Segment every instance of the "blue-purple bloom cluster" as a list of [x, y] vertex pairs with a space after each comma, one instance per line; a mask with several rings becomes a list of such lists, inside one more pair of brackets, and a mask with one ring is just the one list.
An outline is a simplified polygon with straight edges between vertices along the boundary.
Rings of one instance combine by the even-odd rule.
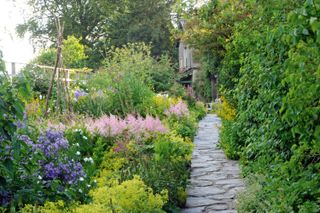
[[69, 147], [69, 143], [68, 142], [64, 137], [63, 133], [58, 131], [52, 130], [46, 130], [48, 131], [44, 134], [39, 136], [36, 144], [33, 145], [33, 148], [40, 150], [44, 155], [44, 156], [48, 158], [56, 156], [60, 150], [63, 150], [68, 148]]
[[81, 97], [89, 95], [87, 93], [81, 90], [76, 90], [74, 93], [75, 99], [77, 100]]
[[63, 159], [59, 158], [62, 151], [66, 150], [69, 146], [69, 142], [64, 137], [63, 132], [58, 131], [50, 129], [43, 134], [39, 136], [35, 144], [29, 137], [25, 135], [20, 135], [19, 139], [32, 147], [33, 152], [37, 150], [43, 154], [46, 159], [39, 162], [43, 176], [43, 180], [48, 181], [57, 179], [66, 184], [74, 184], [78, 182], [82, 178], [86, 176], [81, 163], [64, 157]]
[[32, 146], [33, 147], [34, 146], [34, 142], [31, 140], [29, 136], [25, 135], [21, 135], [17, 138], [20, 140], [24, 142], [28, 145]]
[[47, 180], [51, 180], [58, 179], [64, 183], [67, 184], [73, 184], [77, 183], [80, 179], [81, 177], [85, 177], [86, 175], [80, 162], [77, 162], [70, 160], [66, 163], [61, 163], [61, 162], [56, 165], [55, 164], [51, 162], [44, 165], [43, 164], [44, 174], [44, 179]]
[[14, 125], [19, 129], [21, 129], [26, 128], [27, 124], [27, 116], [25, 111], [23, 114], [23, 120], [19, 120], [14, 122]]

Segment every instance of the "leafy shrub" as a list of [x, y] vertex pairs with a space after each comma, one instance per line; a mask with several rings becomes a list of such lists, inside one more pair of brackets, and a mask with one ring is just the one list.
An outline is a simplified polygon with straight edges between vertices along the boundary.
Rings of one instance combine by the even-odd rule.
[[[79, 93], [77, 96], [78, 98], [75, 97], [73, 104], [73, 108], [76, 112], [94, 117], [99, 117], [105, 114], [107, 114], [111, 113], [110, 101], [107, 96], [103, 94], [99, 95], [99, 94], [95, 92], [91, 92], [90, 94], [82, 95], [80, 97]], [[78, 91], [75, 91], [75, 95], [76, 93]]]
[[[247, 193], [249, 202], [244, 197], [239, 205], [242, 212], [317, 212], [320, 206], [319, 195], [319, 155], [320, 151], [319, 144], [319, 72], [319, 17], [320, 1], [298, 1], [288, 0], [282, 1], [269, 0], [265, 1], [245, 1], [221, 3], [212, 0], [212, 11], [203, 7], [204, 12], [197, 19], [201, 21], [197, 36], [201, 36], [201, 41], [205, 40], [204, 44], [214, 47], [210, 51], [217, 52], [221, 58], [215, 67], [220, 77], [219, 82], [223, 85], [225, 100], [222, 104], [224, 109], [219, 113], [223, 119], [223, 126], [221, 134], [221, 146], [225, 149], [228, 156], [234, 158], [240, 157], [243, 167], [243, 175], [261, 174], [264, 178], [253, 183], [253, 194]], [[207, 29], [212, 32], [202, 34]], [[239, 7], [243, 9], [235, 11]]]
[[76, 144], [72, 145], [64, 138], [63, 132], [49, 129], [39, 136], [36, 142], [33, 141], [25, 135], [21, 136], [21, 140], [22, 140], [31, 147], [32, 151], [40, 153], [42, 157], [38, 163], [39, 165], [39, 170], [32, 174], [37, 177], [43, 186], [46, 193], [45, 199], [50, 199], [54, 201], [59, 198], [71, 201], [69, 199], [82, 200], [86, 199], [86, 192], [89, 190], [86, 184], [90, 184], [90, 180], [88, 176], [85, 172], [84, 168], [81, 162], [81, 154], [77, 145]]
[[93, 198], [93, 202], [87, 205], [83, 205], [76, 208], [76, 212], [109, 212], [107, 211], [124, 212], [122, 211], [135, 213], [142, 212], [162, 212], [162, 206], [166, 203], [167, 199], [167, 193], [165, 190], [158, 194], [153, 194], [152, 189], [146, 186], [140, 177], [136, 176], [131, 180], [125, 181], [119, 185], [117, 185], [110, 187], [100, 187], [92, 191], [91, 194]]
[[23, 100], [30, 96], [30, 88], [26, 81], [22, 81], [17, 84], [12, 84], [10, 80], [7, 77], [7, 72], [2, 75], [0, 75], [0, 151], [1, 155], [0, 160], [0, 203], [2, 208], [7, 209], [11, 208], [14, 209], [26, 203], [42, 201], [41, 200], [38, 195], [42, 190], [41, 185], [37, 183], [38, 179], [37, 176], [33, 175], [38, 169], [37, 162], [41, 157], [35, 153], [24, 143], [20, 139], [19, 135], [20, 131], [25, 130], [27, 127], [24, 111], [24, 104]]
[[156, 64], [154, 61], [154, 65], [151, 71], [151, 83], [153, 87], [153, 88], [156, 93], [169, 91], [169, 90], [173, 85], [175, 81], [175, 71], [171, 64], [170, 59], [167, 55], [164, 55], [159, 58], [161, 59], [156, 62]]
[[175, 117], [170, 117], [168, 120], [170, 128], [178, 134], [183, 137], [193, 139], [196, 133], [197, 129], [197, 124], [196, 119], [192, 116], [187, 116], [179, 118]]
[[56, 202], [47, 202], [43, 205], [45, 206], [37, 206], [31, 205], [29, 204], [24, 206], [24, 208], [20, 211], [24, 213], [29, 213], [42, 212], [49, 213], [66, 212], [70, 212], [71, 209], [68, 209], [65, 204], [64, 201], [60, 200]]
[[195, 118], [198, 120], [200, 120], [205, 117], [205, 116], [207, 113], [207, 109], [204, 103], [202, 102], [197, 101], [194, 105], [195, 106], [191, 106], [190, 109], [191, 113], [193, 113]]
[[[105, 69], [101, 70], [90, 79], [88, 83], [89, 87], [89, 95], [79, 102], [74, 103], [76, 110], [81, 113], [85, 113], [96, 116], [100, 116], [103, 114], [114, 114], [122, 116], [131, 113], [136, 113], [144, 116], [153, 112], [150, 108], [154, 94], [152, 87], [151, 78], [150, 74], [156, 64], [154, 60], [150, 55], [150, 48], [143, 44], [129, 44], [121, 48], [116, 48], [112, 53], [110, 59], [105, 61]], [[100, 89], [103, 93], [102, 97], [97, 98], [91, 94], [97, 93]]]
[[164, 209], [168, 211], [174, 211], [178, 207], [183, 207], [186, 200], [186, 194], [185, 190], [190, 173], [188, 169], [190, 163], [193, 145], [189, 139], [184, 139], [173, 133], [160, 135], [151, 142], [143, 145], [143, 148], [132, 143], [133, 149], [129, 148], [125, 155], [132, 160], [126, 162], [121, 169], [121, 175], [122, 179], [129, 179], [133, 177], [133, 175], [139, 175], [146, 184], [152, 188], [155, 192], [159, 193], [165, 189], [168, 190], [168, 202], [165, 206]]

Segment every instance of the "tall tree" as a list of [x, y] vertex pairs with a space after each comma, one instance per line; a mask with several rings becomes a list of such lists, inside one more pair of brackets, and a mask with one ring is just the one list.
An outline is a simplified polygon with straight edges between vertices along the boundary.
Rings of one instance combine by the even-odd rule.
[[172, 46], [170, 28], [172, 27], [171, 18], [171, 7], [174, 0], [77, 0], [29, 0], [29, 4], [33, 9], [32, 16], [23, 24], [18, 25], [17, 32], [21, 35], [27, 32], [31, 32], [32, 36], [31, 38], [39, 42], [48, 41], [54, 42], [56, 33], [53, 16], [59, 16], [65, 27], [64, 34], [65, 39], [71, 34], [80, 39], [81, 43], [87, 46], [87, 52], [89, 62], [91, 66], [98, 66], [101, 61], [106, 55], [107, 49], [112, 46], [121, 46], [129, 42], [139, 42], [152, 43], [152, 56], [158, 56], [167, 51], [172, 51]]
[[133, 0], [125, 2], [122, 13], [115, 15], [108, 26], [108, 31], [111, 44], [116, 46], [120, 46], [129, 42], [139, 42], [152, 43], [152, 56], [159, 56], [164, 52], [172, 50], [171, 29], [172, 29], [171, 10], [174, 1], [170, 0]]
[[103, 57], [101, 52], [101, 48], [97, 48], [97, 44], [102, 38], [107, 37], [107, 34], [105, 26], [112, 11], [114, 12], [118, 7], [115, 0], [106, 0], [102, 1], [98, 0], [29, 0], [28, 3], [32, 9], [32, 15], [28, 18], [26, 22], [17, 26], [17, 33], [22, 36], [27, 32], [31, 32], [31, 39], [39, 43], [46, 43], [49, 41], [55, 43], [57, 32], [54, 21], [54, 17], [59, 17], [64, 24], [64, 39], [71, 35], [80, 38], [81, 43], [87, 46], [87, 51], [92, 57], [90, 58], [91, 64], [98, 63]]

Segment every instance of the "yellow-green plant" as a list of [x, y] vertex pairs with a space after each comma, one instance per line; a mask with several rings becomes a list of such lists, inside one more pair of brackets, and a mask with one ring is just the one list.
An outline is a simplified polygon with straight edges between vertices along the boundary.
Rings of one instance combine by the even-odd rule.
[[111, 187], [103, 186], [105, 187], [100, 187], [92, 191], [91, 193], [93, 200], [92, 204], [83, 205], [76, 208], [76, 212], [82, 213], [93, 212], [91, 213], [120, 212], [130, 212], [134, 213], [145, 212], [162, 212], [162, 207], [166, 202], [168, 198], [168, 193], [165, 189], [159, 194], [153, 194], [153, 190], [144, 184], [144, 183], [139, 176], [135, 176], [132, 180], [125, 181], [119, 185], [116, 185]]

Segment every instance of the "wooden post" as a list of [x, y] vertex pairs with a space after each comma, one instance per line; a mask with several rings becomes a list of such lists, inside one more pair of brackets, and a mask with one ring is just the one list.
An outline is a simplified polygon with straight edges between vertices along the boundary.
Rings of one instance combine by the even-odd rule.
[[58, 68], [58, 67], [60, 64], [62, 48], [63, 32], [63, 25], [61, 26], [59, 18], [55, 17], [55, 20], [58, 33], [57, 38], [57, 56], [54, 69], [50, 83], [46, 100], [45, 115], [46, 118], [48, 116], [49, 100], [51, 96], [53, 87], [54, 81]]
[[16, 73], [16, 69], [15, 62], [12, 62], [11, 65], [12, 69], [11, 74], [13, 77]]

